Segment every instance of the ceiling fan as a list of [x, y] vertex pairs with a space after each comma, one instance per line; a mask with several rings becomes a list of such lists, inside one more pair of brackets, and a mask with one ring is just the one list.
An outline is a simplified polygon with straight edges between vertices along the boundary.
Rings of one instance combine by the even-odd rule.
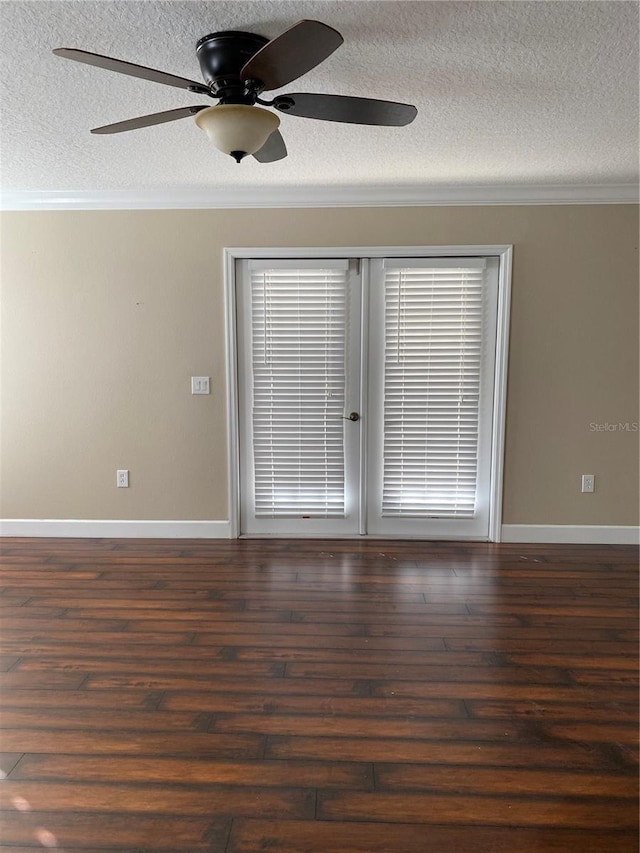
[[57, 56], [190, 91], [220, 101], [214, 106], [193, 105], [147, 115], [92, 129], [94, 134], [109, 134], [132, 130], [192, 116], [219, 149], [233, 157], [239, 163], [248, 153], [261, 163], [278, 161], [288, 155], [279, 127], [280, 121], [277, 115], [261, 107], [272, 107], [279, 112], [300, 117], [368, 125], [401, 126], [411, 123], [417, 114], [416, 107], [408, 104], [365, 98], [327, 94], [301, 93], [278, 95], [271, 101], [261, 99], [262, 92], [281, 88], [311, 70], [331, 55], [344, 42], [341, 34], [330, 26], [315, 20], [302, 20], [271, 40], [256, 34], [239, 31], [223, 31], [204, 36], [196, 44], [196, 53], [205, 82], [201, 83], [133, 63], [77, 49], [59, 48], [52, 51]]

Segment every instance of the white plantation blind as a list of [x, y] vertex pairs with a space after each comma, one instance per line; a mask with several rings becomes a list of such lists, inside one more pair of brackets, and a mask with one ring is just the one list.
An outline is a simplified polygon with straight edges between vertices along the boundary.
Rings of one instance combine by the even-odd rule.
[[383, 475], [382, 516], [409, 517], [473, 518], [476, 506], [478, 458], [480, 376], [482, 359], [484, 259], [430, 259], [404, 268], [397, 262], [385, 262], [384, 287], [385, 310]]
[[252, 414], [256, 517], [269, 518], [305, 517], [326, 518], [344, 517], [345, 512], [344, 428], [345, 372], [345, 344], [347, 309], [346, 293], [348, 266], [345, 261], [321, 261], [308, 268], [285, 261], [267, 269], [250, 265], [252, 358]]

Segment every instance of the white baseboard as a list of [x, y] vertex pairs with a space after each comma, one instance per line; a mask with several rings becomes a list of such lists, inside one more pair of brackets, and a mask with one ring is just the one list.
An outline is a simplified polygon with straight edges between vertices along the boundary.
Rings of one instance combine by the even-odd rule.
[[0, 519], [0, 536], [26, 537], [113, 538], [194, 538], [219, 539], [230, 538], [230, 521], [118, 520], [31, 519]]
[[640, 544], [640, 527], [636, 526], [608, 525], [568, 525], [506, 524], [501, 527], [501, 541], [513, 543], [542, 543], [597, 544], [628, 544], [633, 545]]
[[[212, 520], [188, 521], [152, 520], [85, 520], [63, 519], [0, 519], [0, 536], [9, 537], [125, 538], [182, 538], [227, 539], [232, 535], [230, 521]], [[640, 544], [640, 527], [615, 525], [530, 525], [506, 524], [501, 527], [501, 541], [507, 543], [629, 544], [634, 545]]]

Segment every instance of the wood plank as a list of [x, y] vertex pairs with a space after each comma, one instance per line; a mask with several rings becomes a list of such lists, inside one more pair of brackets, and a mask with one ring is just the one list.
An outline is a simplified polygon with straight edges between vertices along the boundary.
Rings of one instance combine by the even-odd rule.
[[164, 673], [191, 674], [195, 677], [206, 678], [228, 675], [239, 676], [271, 676], [278, 678], [284, 675], [284, 663], [262, 663], [230, 662], [215, 660], [198, 660], [193, 662], [185, 659], [173, 658], [163, 661], [158, 660], [151, 653], [141, 661], [133, 661], [120, 656], [116, 658], [100, 658], [90, 655], [85, 658], [72, 656], [59, 658], [47, 657], [40, 659], [33, 659], [23, 656], [11, 674], [44, 672], [49, 673], [63, 672], [68, 673], [75, 672], [90, 673], [107, 672], [145, 674]]
[[[5, 636], [9, 636], [8, 632], [17, 637], [29, 634], [44, 636], [50, 636], [60, 631], [68, 631], [78, 636], [78, 631], [120, 631], [127, 624], [126, 620], [109, 620], [95, 619], [90, 622], [68, 618], [57, 620], [50, 618], [38, 618], [33, 616], [31, 612], [27, 607], [22, 618], [6, 617], [1, 620], [1, 625]], [[188, 630], [186, 627], [181, 630]]]
[[617, 686], [626, 686], [638, 688], [639, 680], [638, 674], [625, 669], [617, 669], [610, 668], [606, 669], [584, 670], [572, 670], [572, 679], [576, 684], [581, 685], [599, 686], [604, 689], [613, 688]]
[[9, 594], [4, 590], [0, 600], [3, 608], [7, 610], [2, 612], [11, 612], [9, 608], [15, 607], [19, 607], [25, 604], [30, 599], [30, 595], [22, 595], [18, 596]]
[[[68, 629], [68, 619], [55, 625], [50, 624], [46, 630], [39, 630], [15, 628], [11, 631], [12, 639], [3, 641], [14, 647], [22, 646], [31, 654], [39, 644], [47, 643], [48, 647], [53, 649], [67, 646], [71, 643], [77, 651], [78, 631], [91, 631], [82, 642], [90, 647], [98, 647], [102, 649], [126, 646], [128, 652], [132, 646], [138, 647], [149, 644], [160, 647], [165, 646], [171, 647], [191, 644], [194, 637], [193, 632], [141, 632], [133, 637], [127, 630], [107, 631], [96, 630], [96, 626], [86, 621], [79, 622], [76, 628]], [[10, 626], [3, 625], [6, 631]]]
[[349, 715], [357, 717], [369, 716], [386, 717], [441, 717], [454, 718], [467, 716], [465, 704], [457, 699], [406, 700], [389, 698], [327, 696], [326, 691], [321, 695], [289, 695], [281, 696], [269, 694], [267, 689], [266, 695], [223, 693], [183, 692], [167, 695], [162, 704], [163, 708], [180, 711], [221, 712], [232, 714], [247, 712], [273, 714]]
[[633, 703], [633, 696], [629, 695], [629, 704], [623, 704], [613, 701], [590, 702], [578, 701], [570, 702], [550, 701], [534, 701], [529, 696], [530, 701], [493, 701], [469, 700], [465, 703], [471, 716], [482, 718], [502, 718], [506, 719], [521, 718], [534, 718], [558, 720], [568, 719], [578, 721], [605, 719], [636, 722], [638, 714], [637, 704]]
[[[519, 639], [501, 638], [476, 638], [472, 639], [446, 638], [446, 645], [449, 650], [461, 652], [470, 651], [493, 651], [497, 648], [503, 653], [508, 654], [522, 663], [526, 663], [526, 657], [538, 658], [538, 652], [545, 656], [570, 656], [572, 660], [588, 656], [610, 656], [628, 655], [637, 659], [637, 648], [631, 643], [625, 643], [612, 640], [607, 641], [599, 640], [594, 641], [581, 639], [565, 640], [562, 644], [562, 648], [558, 648], [555, 638], [551, 639], [542, 636], [534, 640], [528, 639], [524, 641]], [[525, 655], [525, 660], [520, 660], [521, 655]]]
[[124, 779], [133, 783], [151, 783], [199, 785], [203, 784], [311, 788], [319, 787], [330, 788], [373, 789], [372, 767], [369, 763], [293, 761], [217, 761], [209, 759], [190, 759], [122, 757], [27, 755], [22, 760], [19, 767], [11, 776], [12, 780], [82, 781], [118, 783]]
[[519, 741], [503, 743], [469, 741], [465, 742], [449, 741], [445, 742], [414, 740], [403, 738], [312, 737], [302, 736], [268, 736], [265, 758], [308, 760], [333, 760], [387, 762], [417, 762], [476, 766], [480, 765], [582, 769], [610, 769], [613, 761], [605, 752], [589, 745], [571, 742], [560, 743], [523, 743]]
[[637, 746], [639, 738], [638, 727], [634, 724], [627, 724], [620, 722], [611, 723], [600, 720], [596, 722], [546, 722], [543, 729], [550, 737], [574, 740], [586, 742], [624, 743]]
[[101, 592], [105, 590], [116, 591], [126, 591], [141, 590], [150, 591], [159, 589], [156, 580], [152, 577], [146, 580], [121, 578], [113, 580], [105, 580], [101, 578], [96, 585], [96, 578], [79, 580], [58, 573], [57, 577], [40, 575], [27, 579], [21, 573], [9, 578], [0, 571], [0, 581], [3, 585], [2, 592], [10, 593], [17, 590], [20, 594], [30, 598], [41, 595], [60, 596], [60, 583], [64, 584], [65, 596], [73, 597], [77, 595], [83, 596], [90, 592], [94, 596], [97, 585]]
[[[24, 708], [34, 711], [41, 708], [48, 708], [52, 709], [69, 708], [77, 710], [85, 708], [106, 709], [136, 708], [143, 709], [156, 706], [160, 696], [151, 692], [65, 690], [44, 688], [38, 690], [18, 689], [6, 690], [0, 694], [0, 709], [13, 708]], [[188, 710], [202, 710], [200, 709], [184, 709]]]
[[49, 671], [27, 672], [14, 671], [7, 673], [0, 673], [0, 692], [3, 693], [14, 688], [35, 690], [42, 689], [74, 690], [80, 686], [84, 680], [85, 676], [78, 673], [61, 671], [53, 672]]
[[[466, 605], [459, 595], [452, 603], [425, 603], [421, 605], [404, 605], [398, 609], [382, 605], [377, 607], [359, 608], [357, 614], [359, 621], [368, 621], [396, 622], [404, 620], [418, 623], [433, 615], [441, 615], [464, 616], [469, 612]], [[317, 620], [325, 622], [353, 622], [354, 610], [351, 604], [336, 601], [336, 608], [332, 607], [326, 602], [322, 608], [312, 607], [304, 608], [298, 605], [291, 609], [291, 621], [302, 621]], [[263, 619], [269, 610], [265, 608], [258, 611]]]
[[[106, 850], [137, 851], [163, 851], [174, 853], [178, 850], [193, 852], [224, 853], [232, 821], [223, 819], [213, 820], [208, 816], [187, 817], [135, 814], [127, 814], [125, 819], [116, 814], [59, 812], [48, 809], [42, 812], [32, 811], [25, 815], [14, 810], [0, 812], [0, 836], [11, 853], [42, 851], [48, 846], [75, 853], [102, 853]], [[40, 834], [40, 838], [49, 842], [44, 846], [38, 838], [38, 830], [44, 830], [48, 835]], [[91, 845], [102, 842], [110, 846], [96, 848]]]
[[197, 638], [203, 638], [203, 644], [207, 645], [206, 638], [211, 636], [214, 646], [219, 635], [239, 635], [243, 637], [281, 636], [285, 637], [310, 636], [337, 637], [364, 637], [365, 633], [362, 626], [354, 622], [341, 624], [333, 623], [292, 623], [288, 621], [266, 621], [258, 617], [244, 621], [241, 626], [230, 620], [203, 621], [195, 626], [193, 621], [180, 621], [180, 615], [176, 618], [166, 619], [160, 622], [154, 619], [144, 620], [129, 620], [128, 631], [136, 634], [149, 631], [195, 631], [195, 644], [200, 644]]
[[617, 618], [633, 620], [634, 616], [634, 607], [632, 603], [627, 606], [614, 607], [609, 603], [600, 607], [596, 605], [584, 605], [574, 599], [563, 606], [556, 606], [551, 600], [549, 604], [524, 604], [520, 606], [515, 606], [511, 603], [495, 603], [469, 604], [470, 612], [479, 615], [490, 616], [494, 614], [498, 615], [502, 613], [517, 613], [524, 616], [535, 615], [554, 616], [563, 617], [568, 616], [579, 617], [584, 616], [603, 617], [603, 611], [606, 607], [606, 619], [613, 619]]
[[512, 722], [463, 719], [435, 719], [423, 720], [411, 719], [358, 717], [330, 715], [245, 714], [218, 715], [211, 731], [238, 732], [258, 732], [264, 734], [328, 737], [334, 736], [355, 737], [395, 737], [413, 739], [492, 741], [496, 740], [507, 741], [523, 739], [525, 728]]
[[[306, 631], [302, 632], [281, 633], [277, 631], [262, 631], [257, 635], [251, 632], [241, 634], [222, 631], [218, 633], [206, 632], [199, 632], [194, 635], [193, 644], [197, 646], [213, 647], [221, 646], [265, 652], [270, 649], [281, 651], [289, 649], [310, 649], [317, 650], [320, 641], [324, 650], [356, 652], [361, 651], [380, 651], [397, 653], [399, 651], [425, 651], [431, 648], [445, 649], [441, 637], [369, 637], [361, 635], [334, 636], [330, 628], [328, 634], [314, 633], [305, 625]], [[287, 628], [299, 628], [303, 626], [290, 624]]]
[[[255, 622], [243, 625], [243, 632], [237, 631], [231, 623], [217, 623], [215, 627], [195, 633], [193, 641], [195, 645], [217, 645], [223, 640], [234, 646], [255, 644], [257, 638], [262, 646], [272, 646], [280, 640], [284, 647], [306, 640], [317, 644], [318, 637], [323, 636], [322, 644], [328, 648], [371, 648], [408, 650], [425, 648], [422, 638], [442, 637], [446, 630], [447, 637], [491, 638], [495, 643], [496, 625], [486, 620], [478, 622], [471, 616], [443, 623], [431, 617], [427, 623], [407, 625], [385, 626], [368, 625], [367, 634], [358, 626], [317, 623], [291, 623], [275, 625], [268, 623]], [[565, 642], [575, 636], [568, 628], [529, 628], [510, 620], [500, 626], [500, 639], [525, 641], [541, 639]], [[583, 639], [607, 642], [612, 640], [612, 630], [603, 628], [584, 629], [580, 634]], [[617, 632], [616, 640], [635, 643], [639, 638], [638, 632]], [[143, 623], [129, 624], [130, 630], [141, 631], [153, 628], [154, 622]], [[56, 637], [61, 633], [56, 629]]]
[[2, 747], [14, 752], [56, 754], [182, 756], [199, 757], [257, 759], [263, 755], [265, 738], [256, 734], [218, 734], [205, 732], [157, 731], [105, 732], [95, 730], [85, 731], [54, 729], [13, 728], [2, 730]]
[[[607, 684], [607, 689], [603, 691], [601, 682], [577, 688], [575, 683], [564, 684], [525, 684], [499, 680], [498, 673], [494, 682], [477, 681], [474, 673], [469, 681], [441, 681], [415, 682], [391, 679], [372, 684], [372, 693], [377, 696], [392, 696], [417, 699], [450, 696], [457, 696], [463, 699], [493, 699], [570, 702], [587, 702], [602, 701], [634, 703], [638, 695], [633, 684]], [[579, 673], [572, 673], [571, 683], [579, 680]]]
[[187, 602], [192, 603], [197, 603], [198, 609], [203, 615], [215, 612], [235, 612], [243, 607], [236, 601], [209, 600], [206, 596], [206, 591], [200, 591], [195, 593], [181, 592], [181, 602], [176, 601], [176, 596], [173, 592], [149, 590], [145, 592], [144, 602], [138, 597], [132, 598], [120, 597], [111, 595], [102, 597], [97, 595], [95, 588], [90, 595], [79, 597], [60, 596], [54, 597], [33, 597], [29, 606], [67, 609], [74, 611], [79, 608], [99, 611], [104, 608], [111, 609], [119, 609], [134, 613], [141, 608], [145, 611], [154, 610], [159, 610], [171, 612], [180, 612]]
[[526, 666], [535, 665], [536, 661], [539, 665], [565, 667], [571, 670], [594, 669], [628, 669], [635, 673], [638, 668], [638, 659], [633, 648], [621, 650], [616, 654], [608, 649], [602, 647], [603, 654], [593, 653], [585, 653], [580, 655], [557, 653], [546, 654], [542, 652], [537, 654], [506, 654], [509, 662]]
[[[248, 648], [242, 647], [234, 651], [237, 660], [254, 662], [258, 661], [315, 662], [326, 664], [352, 664], [356, 667], [363, 662], [368, 665], [377, 664], [397, 664], [397, 650], [355, 649], [308, 648], [301, 645], [296, 648], [279, 649], [252, 647]], [[494, 661], [488, 660], [485, 652], [450, 652], [438, 647], [437, 643], [423, 640], [437, 648], [418, 651], [407, 650], [403, 653], [404, 667], [410, 665], [442, 667], [468, 666], [472, 667], [492, 665]]]
[[[255, 613], [229, 609], [196, 609], [184, 607], [170, 610], [155, 608], [147, 610], [142, 606], [129, 609], [125, 607], [114, 608], [111, 601], [105, 600], [102, 607], [71, 606], [67, 608], [67, 614], [71, 619], [91, 620], [95, 619], [116, 620], [144, 620], [153, 621], [157, 626], [157, 620], [179, 619], [182, 625], [186, 622], [193, 626], [191, 630], [204, 630], [214, 622], [231, 622], [237, 627], [238, 623], [251, 622], [255, 617]], [[260, 620], [278, 623], [288, 623], [292, 617], [290, 610], [274, 610], [260, 612]], [[349, 620], [343, 615], [339, 615], [339, 619]], [[16, 609], [9, 615], [15, 615]], [[44, 608], [39, 608], [39, 614]], [[180, 630], [187, 630], [182, 626]]]
[[569, 680], [568, 673], [562, 669], [549, 667], [545, 668], [505, 666], [498, 662], [494, 666], [489, 663], [482, 666], [472, 664], [465, 666], [447, 666], [442, 664], [438, 665], [407, 665], [399, 663], [395, 665], [359, 663], [340, 664], [336, 663], [295, 662], [286, 664], [286, 677], [297, 678], [353, 677], [363, 679], [372, 679], [385, 681], [389, 679], [407, 680], [413, 682], [426, 682], [431, 680], [468, 681], [490, 681], [567, 684]]
[[[22, 657], [37, 657], [49, 659], [61, 658], [78, 660], [88, 658], [113, 659], [117, 660], [125, 658], [129, 661], [139, 659], [144, 660], [152, 656], [156, 660], [166, 660], [169, 667], [173, 662], [188, 659], [192, 661], [215, 662], [219, 660], [247, 660], [251, 663], [279, 662], [279, 655], [287, 655], [283, 651], [256, 650], [237, 652], [231, 647], [224, 645], [217, 647], [195, 647], [185, 643], [181, 644], [177, 642], [170, 645], [154, 645], [150, 651], [144, 644], [127, 643], [106, 646], [89, 642], [80, 645], [71, 643], [11, 640], [4, 642], [4, 651], [14, 653], [13, 665]], [[470, 663], [481, 658], [479, 653], [461, 653], [463, 657], [461, 662]], [[385, 661], [391, 653], [382, 651], [379, 653]], [[352, 654], [357, 657], [359, 650], [354, 650]], [[343, 651], [342, 659], [347, 655]]]
[[[176, 618], [171, 617], [161, 622], [154, 618], [129, 621], [127, 628], [133, 632], [144, 631], [193, 630], [203, 637], [221, 633], [264, 634], [268, 635], [281, 631], [285, 636], [362, 637], [442, 637], [445, 627], [450, 635], [457, 630], [472, 631], [471, 636], [480, 636], [484, 630], [495, 634], [497, 627], [522, 627], [522, 623], [514, 617], [502, 616], [493, 621], [490, 617], [477, 617], [466, 614], [447, 616], [440, 614], [431, 614], [428, 620], [358, 620], [355, 613], [352, 620], [324, 621], [325, 613], [312, 621], [265, 621], [262, 614], [246, 620], [239, 626], [229, 619], [212, 620], [195, 627], [193, 621], [180, 622], [180, 615]], [[612, 626], [604, 626], [598, 629], [608, 636]], [[544, 629], [535, 629], [537, 636], [544, 636]], [[570, 630], [565, 628], [563, 636]]]
[[568, 828], [621, 829], [632, 830], [636, 828], [633, 811], [626, 801], [558, 798], [519, 798], [515, 796], [493, 797], [448, 796], [439, 794], [417, 794], [405, 792], [401, 794], [346, 792], [319, 792], [317, 814], [320, 820], [379, 820], [385, 822], [439, 824], [461, 824], [503, 826], [560, 826]]
[[9, 777], [0, 787], [0, 809], [13, 809], [13, 800], [18, 797], [27, 802], [32, 811], [71, 811], [75, 813], [114, 813], [122, 815], [148, 813], [161, 815], [200, 816], [204, 815], [232, 817], [238, 816], [267, 817], [277, 814], [282, 818], [312, 818], [315, 810], [315, 791], [285, 788], [202, 785], [193, 788], [164, 784], [156, 784], [146, 787], [120, 782], [112, 785], [88, 783], [55, 783], [21, 780], [14, 783]]
[[83, 685], [88, 690], [108, 690], [115, 689], [164, 691], [170, 692], [196, 691], [205, 698], [222, 693], [245, 693], [254, 694], [258, 697], [300, 694], [319, 696], [354, 696], [369, 695], [370, 689], [368, 682], [345, 679], [292, 679], [257, 677], [246, 678], [216, 674], [215, 679], [195, 676], [131, 674], [89, 675]]
[[15, 618], [28, 620], [34, 617], [52, 619], [63, 615], [65, 611], [65, 606], [48, 607], [44, 606], [38, 607], [32, 607], [31, 605], [18, 607], [12, 606], [5, 606], [0, 603], [0, 621], [4, 623], [5, 618]]
[[66, 707], [58, 710], [51, 708], [42, 709], [18, 708], [4, 709], [0, 717], [0, 729], [21, 728], [55, 728], [83, 730], [87, 729], [100, 731], [115, 730], [127, 730], [158, 731], [196, 729], [198, 725], [198, 716], [192, 713], [168, 711], [163, 712], [139, 710], [112, 710], [104, 711], [100, 708], [85, 707], [77, 712]]
[[467, 766], [456, 767], [428, 764], [411, 764], [391, 765], [377, 764], [375, 768], [376, 790], [396, 791], [401, 790], [426, 791], [484, 795], [489, 794], [502, 794], [506, 796], [533, 796], [578, 797], [591, 796], [638, 799], [638, 782], [636, 774], [613, 772], [609, 774], [586, 774], [582, 772], [563, 772], [526, 768], [508, 769], [492, 767], [474, 767], [472, 773]]
[[637, 853], [636, 834], [601, 830], [531, 829], [520, 826], [509, 827], [406, 825], [384, 823], [333, 821], [288, 821], [235, 819], [227, 853], [263, 853], [266, 849], [280, 853], [392, 853], [415, 853], [457, 851], [468, 853], [579, 853]]

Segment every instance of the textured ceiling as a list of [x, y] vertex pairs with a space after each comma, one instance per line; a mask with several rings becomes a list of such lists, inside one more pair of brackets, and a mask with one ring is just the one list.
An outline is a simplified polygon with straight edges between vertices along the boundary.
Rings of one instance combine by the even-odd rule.
[[[73, 191], [234, 187], [410, 185], [608, 184], [638, 181], [638, 4], [634, 2], [266, 2], [84, 2], [18, 2], [0, 1], [1, 101], [2, 130], [0, 156], [3, 190], [60, 190]], [[302, 18], [316, 18], [340, 30], [346, 42], [324, 63], [283, 90], [366, 96], [415, 103], [420, 113], [414, 123], [404, 128], [372, 128], [282, 116], [281, 129], [289, 150], [288, 159], [265, 166], [248, 157], [240, 166], [214, 149], [191, 119], [112, 136], [90, 136], [89, 128], [160, 110], [212, 101], [173, 88], [56, 58], [50, 51], [56, 47], [77, 47], [200, 80], [194, 45], [200, 37], [215, 30], [244, 29], [273, 37]]]

